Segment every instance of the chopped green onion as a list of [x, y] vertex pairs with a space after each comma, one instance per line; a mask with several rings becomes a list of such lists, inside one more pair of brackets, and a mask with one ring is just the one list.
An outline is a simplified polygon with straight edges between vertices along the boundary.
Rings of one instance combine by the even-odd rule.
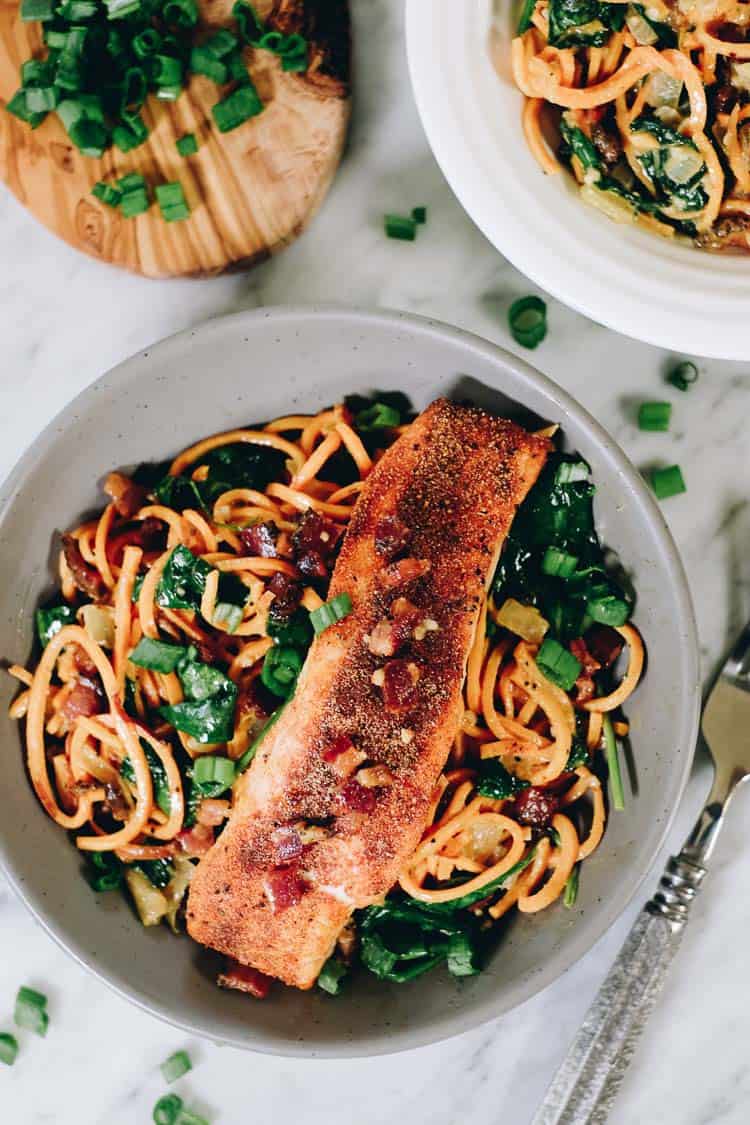
[[194, 155], [198, 150], [198, 144], [194, 133], [185, 134], [176, 141], [176, 147], [179, 154], [184, 157]]
[[34, 130], [46, 119], [47, 113], [33, 113], [28, 109], [26, 95], [28, 92], [20, 88], [6, 104], [5, 110], [26, 123]]
[[147, 27], [133, 38], [131, 45], [134, 53], [138, 58], [142, 59], [154, 54], [158, 51], [162, 44], [162, 36], [155, 28]]
[[32, 1031], [41, 1036], [45, 1036], [48, 1028], [49, 1018], [46, 1010], [47, 1006], [47, 996], [27, 987], [22, 986], [18, 992], [15, 1004], [14, 1019], [16, 1025]]
[[0, 1061], [6, 1065], [11, 1066], [14, 1064], [17, 1057], [19, 1048], [18, 1043], [15, 1037], [8, 1033], [0, 1033]]
[[570, 874], [564, 888], [563, 897], [563, 904], [567, 909], [572, 909], [577, 899], [580, 873], [580, 865], [576, 864]]
[[223, 786], [222, 792], [231, 787], [235, 779], [236, 769], [234, 762], [228, 758], [217, 755], [204, 755], [197, 758], [193, 768], [193, 780], [200, 785], [212, 783]]
[[152, 62], [152, 78], [158, 87], [172, 87], [181, 85], [183, 74], [183, 67], [180, 59], [161, 53], [154, 56]]
[[255, 87], [249, 82], [239, 87], [226, 97], [212, 107], [212, 113], [216, 125], [220, 132], [225, 133], [231, 131], [240, 126], [251, 118], [261, 113], [264, 107]]
[[412, 218], [415, 223], [422, 225], [426, 223], [427, 219], [427, 210], [426, 206], [417, 206], [412, 211]]
[[112, 132], [112, 139], [115, 146], [124, 153], [128, 152], [144, 143], [149, 135], [149, 130], [139, 115], [134, 115], [129, 118], [129, 124], [116, 124]]
[[20, 15], [23, 22], [37, 21], [42, 22], [48, 21], [54, 18], [55, 12], [55, 7], [54, 0], [21, 0]]
[[643, 431], [665, 432], [669, 429], [672, 407], [670, 402], [653, 401], [640, 403], [638, 414], [638, 428]]
[[596, 622], [614, 627], [619, 627], [624, 625], [630, 617], [630, 606], [622, 599], [611, 594], [607, 594], [587, 600], [586, 605], [587, 614]]
[[556, 485], [574, 483], [588, 480], [590, 473], [590, 466], [584, 461], [580, 460], [578, 461], [562, 461], [558, 466], [555, 472], [554, 483]]
[[248, 82], [248, 72], [240, 50], [236, 50], [225, 57], [223, 61], [227, 68], [227, 80], [244, 84]]
[[242, 40], [248, 44], [255, 43], [263, 33], [263, 26], [253, 7], [242, 0], [236, 0], [232, 8], [232, 14], [237, 22]]
[[169, 1094], [159, 1099], [153, 1110], [153, 1122], [157, 1125], [175, 1125], [183, 1108], [183, 1101], [177, 1094]]
[[298, 649], [285, 645], [274, 645], [265, 655], [261, 676], [262, 683], [274, 694], [282, 698], [287, 699], [293, 695], [297, 679], [302, 668], [303, 659]]
[[69, 131], [70, 139], [85, 157], [100, 158], [103, 154], [107, 146], [108, 138], [106, 129], [98, 122], [81, 117]]
[[66, 0], [58, 9], [58, 16], [67, 22], [74, 23], [92, 18], [96, 13], [98, 9], [98, 5], [92, 0]]
[[190, 211], [185, 199], [182, 187], [178, 180], [166, 184], [158, 185], [155, 190], [156, 196], [163, 218], [169, 222], [187, 218]]
[[59, 90], [54, 86], [47, 87], [33, 87], [26, 89], [26, 106], [30, 113], [45, 113], [55, 109], [59, 101]]
[[98, 181], [92, 189], [92, 194], [102, 202], [111, 207], [117, 207], [121, 199], [121, 193], [118, 188], [103, 181]]
[[105, 0], [109, 20], [121, 19], [133, 14], [139, 10], [141, 6], [141, 0]]
[[603, 717], [603, 731], [605, 747], [605, 753], [610, 780], [613, 806], [616, 811], [623, 811], [625, 807], [623, 787], [617, 745], [611, 720], [607, 713]]
[[547, 637], [543, 642], [537, 654], [536, 663], [543, 675], [558, 687], [567, 692], [573, 688], [581, 672], [581, 664], [575, 656], [555, 639]]
[[331, 956], [324, 964], [317, 979], [317, 986], [331, 995], [336, 995], [340, 992], [343, 980], [348, 974], [348, 968], [337, 956]]
[[170, 1084], [174, 1082], [192, 1069], [192, 1064], [189, 1055], [183, 1050], [175, 1053], [165, 1060], [160, 1066], [161, 1073], [165, 1081]]
[[393, 428], [399, 426], [401, 421], [400, 411], [389, 405], [378, 401], [357, 413], [354, 420], [356, 428], [364, 432], [368, 432], [386, 428]]
[[215, 33], [208, 39], [204, 42], [203, 47], [210, 52], [217, 58], [221, 58], [235, 50], [238, 45], [238, 38], [228, 29], [222, 28]]
[[243, 616], [243, 608], [232, 603], [224, 602], [216, 604], [213, 616], [213, 626], [224, 625], [227, 633], [232, 634], [236, 631], [242, 620]]
[[142, 174], [133, 172], [129, 173], [122, 177], [117, 181], [117, 187], [124, 193], [140, 188], [145, 188], [146, 182]]
[[189, 67], [193, 73], [202, 75], [220, 85], [227, 81], [228, 73], [226, 64], [205, 46], [196, 46], [191, 50]]
[[526, 348], [533, 349], [544, 339], [547, 333], [547, 307], [545, 302], [537, 296], [528, 296], [516, 300], [510, 307], [508, 316], [511, 333], [516, 341]]
[[198, 21], [198, 10], [196, 0], [167, 0], [163, 8], [163, 16], [166, 23], [173, 24], [183, 27], [194, 27]]
[[574, 574], [578, 563], [578, 558], [556, 548], [550, 547], [545, 552], [541, 565], [542, 572], [550, 576], [563, 578], [567, 578]]
[[385, 233], [389, 238], [394, 239], [410, 241], [415, 241], [417, 234], [417, 223], [414, 218], [410, 217], [393, 214], [386, 214], [384, 217], [384, 227]]
[[87, 865], [84, 874], [91, 888], [97, 893], [103, 893], [121, 888], [123, 873], [122, 864], [113, 853], [105, 853], [91, 852], [87, 858]]
[[120, 205], [121, 214], [126, 218], [131, 218], [146, 212], [150, 205], [147, 192], [145, 188], [136, 188], [123, 193]]
[[651, 484], [656, 497], [661, 500], [683, 493], [687, 491], [681, 469], [676, 465], [651, 470]]
[[182, 1109], [178, 1115], [175, 1125], [210, 1125], [207, 1119], [203, 1116], [186, 1109]]
[[349, 593], [342, 593], [316, 609], [310, 612], [310, 621], [317, 636], [334, 624], [348, 616], [352, 611], [352, 601]]
[[687, 361], [682, 361], [669, 372], [666, 377], [667, 381], [681, 391], [687, 391], [691, 385], [697, 381], [699, 376], [697, 367], [693, 362]]

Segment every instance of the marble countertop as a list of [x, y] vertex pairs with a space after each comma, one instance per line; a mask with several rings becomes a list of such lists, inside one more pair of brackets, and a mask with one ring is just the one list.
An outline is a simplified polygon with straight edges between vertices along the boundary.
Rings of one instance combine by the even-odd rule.
[[[249, 274], [202, 282], [149, 282], [109, 270], [73, 252], [42, 229], [5, 190], [0, 196], [0, 333], [4, 342], [0, 379], [0, 472], [4, 475], [42, 427], [77, 392], [113, 364], [162, 336], [226, 313], [259, 305], [332, 301], [398, 308], [436, 317], [474, 331], [515, 351], [505, 323], [508, 303], [533, 289], [481, 236], [453, 198], [428, 149], [413, 103], [405, 65], [401, 0], [353, 0], [357, 46], [355, 113], [349, 149], [327, 204], [307, 234], [282, 256]], [[155, 1065], [175, 1049], [188, 1047], [196, 1065], [185, 1085], [186, 1099], [216, 1125], [303, 1121], [307, 1125], [380, 1125], [397, 1118], [419, 1124], [526, 1125], [639, 907], [635, 904], [587, 956], [554, 985], [501, 1021], [441, 1045], [371, 1061], [309, 1062], [255, 1056], [195, 1041], [143, 1014], [88, 976], [39, 929], [0, 878], [0, 1028], [10, 1023], [13, 996], [22, 981], [43, 988], [49, 995], [53, 1022], [48, 1039], [29, 1042], [18, 1065], [0, 1073], [0, 1116], [5, 1125], [137, 1125], [151, 1121], [151, 1108], [163, 1089]], [[750, 346], [748, 365], [699, 361], [700, 383], [677, 402], [670, 435], [639, 434], [632, 411], [638, 398], [658, 395], [669, 354], [616, 335], [551, 301], [548, 340], [533, 354], [534, 363], [576, 395], [608, 428], [638, 466], [660, 457], [683, 465], [689, 493], [666, 502], [664, 510], [683, 555], [697, 611], [706, 675], [750, 612], [750, 519], [747, 424], [750, 401]], [[750, 973], [750, 852], [742, 853], [750, 793], [740, 794], [664, 994], [641, 1043], [611, 1121], [613, 1125], [737, 1125], [747, 1122], [750, 1081], [747, 1047], [750, 1025], [744, 976]], [[425, 203], [430, 221], [414, 245], [385, 240], [381, 231], [382, 212]], [[709, 786], [708, 767], [698, 764], [669, 840], [678, 848]], [[660, 866], [651, 873], [642, 897], [657, 883]]]

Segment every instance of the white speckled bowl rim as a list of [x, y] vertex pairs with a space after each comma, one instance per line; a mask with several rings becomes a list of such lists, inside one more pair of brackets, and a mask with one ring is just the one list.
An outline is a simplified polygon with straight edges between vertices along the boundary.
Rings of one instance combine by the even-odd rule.
[[264, 1004], [216, 989], [203, 952], [187, 939], [176, 939], [162, 927], [145, 932], [119, 895], [95, 897], [79, 875], [79, 856], [38, 806], [22, 766], [19, 731], [5, 714], [15, 689], [7, 676], [0, 683], [0, 721], [6, 815], [0, 823], [0, 860], [9, 882], [48, 933], [82, 965], [124, 997], [178, 1027], [220, 1042], [271, 1053], [315, 1057], [367, 1056], [424, 1045], [476, 1027], [530, 998], [583, 956], [619, 915], [647, 872], [669, 828], [688, 774], [696, 735], [700, 692], [694, 615], [682, 566], [662, 515], [635, 469], [599, 424], [564, 391], [528, 365], [483, 340], [432, 321], [401, 314], [326, 307], [243, 312], [176, 335], [125, 361], [86, 389], [48, 425], [0, 489], [0, 620], [3, 630], [2, 654], [10, 660], [26, 660], [31, 647], [33, 608], [53, 584], [51, 533], [102, 505], [97, 486], [110, 467], [163, 458], [201, 436], [282, 413], [316, 409], [354, 390], [402, 388], [419, 408], [439, 393], [453, 393], [513, 414], [521, 403], [541, 418], [562, 422], [569, 442], [591, 461], [597, 483], [597, 521], [604, 537], [632, 571], [639, 597], [635, 616], [649, 642], [650, 671], [628, 707], [637, 764], [638, 794], [627, 779], [627, 811], [613, 816], [601, 848], [585, 863], [576, 910], [558, 908], [512, 922], [483, 975], [459, 982], [438, 971], [408, 986], [386, 986], [365, 975], [338, 998], [279, 989]]
[[[490, 242], [529, 278], [567, 305], [619, 332], [678, 352], [739, 361], [750, 357], [746, 326], [750, 264], [746, 255], [721, 255], [698, 251], [688, 244], [658, 237], [632, 225], [615, 223], [581, 201], [569, 175], [544, 175], [527, 148], [521, 128], [522, 96], [510, 77], [510, 40], [520, 4], [512, 0], [475, 0], [462, 6], [433, 0], [407, 0], [406, 23], [409, 66], [418, 109], [433, 152], [456, 196]], [[488, 56], [489, 31], [494, 25], [502, 36], [503, 76], [497, 74]]]

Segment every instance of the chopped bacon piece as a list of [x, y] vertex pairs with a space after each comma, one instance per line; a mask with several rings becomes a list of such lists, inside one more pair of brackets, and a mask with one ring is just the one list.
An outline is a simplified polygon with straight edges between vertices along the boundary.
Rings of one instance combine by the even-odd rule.
[[279, 913], [300, 902], [308, 887], [297, 866], [287, 866], [274, 868], [268, 873], [264, 885], [264, 889], [274, 914]]
[[245, 965], [231, 958], [227, 958], [224, 971], [217, 978], [217, 983], [219, 987], [241, 991], [261, 1000], [266, 998], [273, 982], [271, 978], [253, 967]]
[[377, 799], [375, 790], [361, 785], [356, 778], [351, 778], [343, 787], [338, 795], [338, 803], [344, 810], [364, 813], [370, 812], [375, 808]]
[[278, 530], [275, 524], [271, 522], [264, 522], [248, 528], [243, 529], [238, 533], [243, 548], [242, 555], [250, 557], [276, 558], [278, 553], [277, 548]]
[[616, 662], [624, 646], [623, 638], [615, 629], [605, 625], [599, 625], [591, 628], [585, 635], [585, 643], [593, 658], [597, 660], [602, 668], [609, 668]]
[[280, 619], [290, 617], [298, 608], [302, 595], [302, 587], [286, 574], [277, 571], [270, 580], [267, 588], [274, 596], [270, 612], [273, 617]]
[[366, 759], [366, 755], [363, 751], [356, 748], [349, 737], [345, 735], [340, 735], [334, 741], [323, 753], [323, 759], [340, 778], [349, 778], [354, 772]]
[[579, 662], [582, 670], [576, 682], [577, 693], [576, 698], [576, 703], [583, 703], [594, 697], [596, 688], [593, 677], [595, 673], [601, 669], [601, 664], [590, 653], [585, 640], [581, 637], [570, 641], [570, 650]]
[[205, 855], [210, 849], [214, 842], [214, 834], [212, 828], [205, 824], [200, 823], [191, 828], [180, 831], [177, 838], [180, 846], [187, 856], [194, 857]]
[[276, 860], [280, 864], [288, 863], [299, 858], [303, 852], [303, 843], [298, 831], [293, 825], [281, 825], [274, 830], [272, 838]]
[[519, 823], [541, 829], [548, 827], [559, 807], [559, 796], [547, 789], [533, 786], [521, 791], [515, 798], [510, 815], [515, 817]]
[[419, 579], [428, 573], [431, 567], [430, 561], [425, 559], [405, 558], [393, 563], [386, 567], [382, 574], [382, 584], [389, 589], [393, 589]]
[[329, 572], [326, 563], [321, 555], [315, 551], [309, 551], [297, 557], [296, 564], [298, 569], [303, 576], [309, 580], [322, 579], [326, 578]]
[[311, 579], [328, 577], [339, 541], [343, 533], [343, 529], [335, 524], [326, 520], [318, 513], [309, 509], [302, 517], [292, 537], [292, 548], [297, 567], [304, 576]]
[[104, 492], [112, 498], [117, 514], [126, 519], [130, 519], [143, 505], [147, 496], [147, 489], [135, 483], [125, 475], [117, 472], [110, 472], [104, 483]]
[[83, 680], [78, 680], [67, 696], [60, 710], [61, 715], [68, 723], [72, 723], [80, 716], [90, 716], [102, 713], [105, 709], [104, 697], [100, 688], [93, 684]]
[[147, 517], [146, 519], [123, 526], [110, 536], [107, 542], [106, 550], [108, 561], [115, 566], [120, 565], [125, 547], [129, 545], [139, 546], [145, 553], [154, 553], [161, 552], [166, 546], [167, 529], [161, 521], [153, 517]]
[[375, 547], [377, 552], [390, 562], [402, 551], [406, 549], [411, 538], [411, 531], [397, 516], [391, 515], [380, 518], [375, 528]]
[[102, 598], [106, 592], [106, 587], [98, 571], [87, 564], [81, 553], [77, 542], [73, 536], [66, 534], [61, 537], [65, 559], [76, 586], [82, 591], [95, 600]]
[[388, 711], [398, 713], [410, 710], [417, 703], [418, 697], [416, 686], [419, 676], [418, 668], [414, 664], [402, 659], [388, 661], [383, 670], [384, 675], [383, 684], [383, 698], [385, 706]]

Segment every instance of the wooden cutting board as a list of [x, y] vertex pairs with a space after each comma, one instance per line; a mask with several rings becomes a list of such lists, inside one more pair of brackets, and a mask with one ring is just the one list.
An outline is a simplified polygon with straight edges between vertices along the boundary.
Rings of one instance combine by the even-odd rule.
[[[257, 263], [283, 248], [301, 233], [325, 196], [341, 156], [349, 114], [350, 25], [347, 0], [256, 0], [255, 9], [270, 26], [286, 33], [299, 30], [312, 43], [307, 74], [283, 73], [278, 59], [269, 52], [247, 48], [244, 59], [266, 108], [262, 113], [226, 135], [214, 127], [210, 109], [222, 96], [215, 83], [195, 75], [176, 103], [163, 103], [150, 96], [142, 113], [151, 131], [146, 143], [125, 155], [113, 147], [99, 160], [83, 157], [70, 141], [54, 112], [34, 132], [3, 109], [18, 88], [21, 61], [43, 51], [39, 24], [19, 21], [20, 0], [0, 0], [0, 176], [24, 205], [52, 231], [88, 255], [151, 277], [204, 276]], [[130, 172], [141, 172], [151, 186], [179, 179], [192, 212], [188, 220], [167, 224], [154, 203], [146, 214], [128, 220], [90, 195], [96, 181], [111, 180]], [[203, 26], [231, 25], [231, 0], [200, 0]], [[200, 146], [197, 154], [183, 159], [174, 147], [177, 138], [194, 132]]]

